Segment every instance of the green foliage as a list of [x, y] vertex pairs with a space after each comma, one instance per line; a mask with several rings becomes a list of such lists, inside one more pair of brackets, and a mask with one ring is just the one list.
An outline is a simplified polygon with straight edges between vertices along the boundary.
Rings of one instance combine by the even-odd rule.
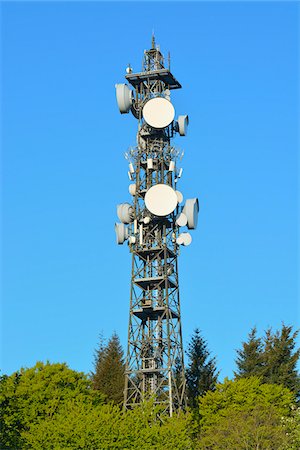
[[18, 382], [18, 377], [14, 375], [13, 379], [6, 376], [2, 376], [0, 382], [0, 449], [18, 448], [20, 443], [20, 431], [22, 428], [22, 416], [18, 406], [18, 397], [14, 394], [15, 388]]
[[288, 438], [288, 443], [284, 448], [284, 450], [299, 450], [300, 448], [300, 408], [295, 406], [292, 406], [292, 412], [290, 416], [288, 417], [283, 417], [282, 419], [282, 423], [284, 427], [286, 434]]
[[131, 411], [123, 412], [116, 405], [110, 404], [93, 406], [70, 400], [56, 416], [34, 424], [26, 434], [26, 440], [32, 450], [69, 449], [82, 449], [87, 450], [104, 449], [161, 450], [171, 450], [175, 449], [182, 450], [192, 448], [192, 444], [188, 434], [188, 425], [189, 417], [185, 415], [166, 419], [163, 424], [158, 418], [159, 409], [150, 402]]
[[226, 380], [221, 384], [217, 384], [215, 392], [207, 392], [205, 396], [199, 399], [199, 406], [201, 418], [200, 423], [201, 428], [200, 435], [200, 448], [207, 449], [258, 449], [277, 449], [286, 444], [287, 438], [285, 430], [282, 424], [282, 417], [287, 417], [290, 413], [290, 408], [294, 401], [294, 396], [289, 390], [281, 386], [270, 384], [264, 384], [255, 376], [234, 381]]
[[64, 403], [72, 399], [80, 399], [84, 402], [88, 401], [95, 405], [103, 402], [103, 396], [91, 389], [90, 382], [85, 374], [79, 373], [68, 368], [66, 364], [54, 364], [38, 362], [33, 368], [20, 370], [10, 376], [3, 377], [0, 384], [1, 428], [1, 449], [9, 448], [13, 449], [20, 448], [26, 448], [22, 434], [26, 430], [35, 423], [47, 419], [52, 419], [62, 407]]
[[263, 339], [256, 336], [256, 328], [253, 328], [249, 334], [248, 341], [243, 343], [243, 349], [237, 351], [238, 355], [236, 362], [238, 370], [235, 374], [236, 378], [247, 377], [253, 375], [261, 377], [263, 382], [270, 383], [280, 384], [288, 388], [298, 397], [300, 396], [300, 378], [296, 368], [300, 355], [300, 349], [295, 350], [298, 331], [294, 332], [291, 326], [287, 326], [283, 324], [281, 330], [273, 333], [271, 329], [267, 330]]
[[92, 374], [93, 388], [103, 393], [106, 397], [107, 401], [111, 401], [116, 404], [121, 404], [123, 401], [123, 396], [125, 379], [124, 374], [125, 374], [124, 357], [123, 350], [121, 346], [119, 338], [116, 333], [114, 333], [106, 346], [102, 337], [101, 336], [99, 346], [96, 352], [96, 356], [94, 365], [96, 371]]
[[264, 406], [256, 406], [251, 410], [236, 411], [233, 409], [228, 411], [224, 417], [200, 434], [199, 445], [201, 449], [228, 450], [255, 450], [260, 449], [264, 450], [283, 449], [287, 443], [287, 438], [285, 431], [280, 422], [280, 417], [276, 409]]
[[209, 390], [214, 390], [217, 380], [219, 372], [217, 372], [215, 358], [210, 358], [210, 353], [207, 347], [207, 342], [201, 337], [199, 329], [196, 328], [189, 344], [187, 354], [189, 359], [186, 371], [187, 391], [189, 406], [196, 410], [198, 406], [198, 397], [204, 395]]
[[94, 449], [109, 448], [109, 442], [113, 432], [118, 426], [120, 412], [118, 407], [110, 405], [92, 405], [92, 402], [87, 403], [80, 400], [70, 399], [56, 415], [52, 419], [48, 418], [34, 423], [23, 435], [32, 450], [65, 449]]
[[[69, 369], [66, 364], [54, 364], [38, 362], [33, 368], [20, 370], [10, 376], [1, 376], [0, 381], [0, 446], [1, 450], [31, 449], [36, 450], [90, 449], [181, 450], [197, 449], [202, 450], [298, 450], [300, 446], [300, 411], [295, 405], [295, 394], [299, 393], [299, 377], [296, 370], [296, 364], [299, 358], [299, 350], [295, 350], [296, 332], [284, 325], [280, 332], [267, 331], [263, 340], [257, 337], [255, 328], [250, 332], [248, 341], [238, 353], [238, 372], [234, 381], [226, 380], [221, 384], [216, 385], [218, 374], [216, 370], [215, 359], [210, 357], [206, 342], [196, 329], [188, 350], [189, 362], [187, 370], [187, 378], [192, 414], [184, 413], [171, 418], [165, 417], [159, 406], [150, 401], [136, 407], [131, 411], [122, 411], [119, 406], [123, 399], [124, 373], [123, 353], [118, 336], [114, 334], [106, 346], [101, 338], [95, 361], [95, 372], [91, 380], [84, 374]], [[174, 375], [180, 385], [182, 367], [180, 361], [176, 361]], [[261, 377], [248, 376], [257, 372]]]
[[299, 425], [300, 421], [299, 410], [295, 409], [289, 414], [293, 399], [292, 393], [282, 386], [263, 384], [256, 377], [244, 378], [234, 381], [227, 380], [216, 386], [215, 392], [209, 391], [199, 400], [200, 425], [194, 414], [184, 413], [169, 418], [162, 413], [162, 409], [151, 401], [138, 405], [131, 411], [122, 411], [119, 406], [112, 403], [103, 404], [103, 395], [91, 388], [89, 379], [83, 374], [72, 371], [64, 364], [48, 364], [38, 363], [34, 368], [22, 369], [9, 377], [5, 376], [0, 379], [1, 393], [1, 450], [29, 449], [34, 450], [97, 450], [115, 449], [150, 450], [209, 450], [258, 450], [298, 450], [300, 441]]

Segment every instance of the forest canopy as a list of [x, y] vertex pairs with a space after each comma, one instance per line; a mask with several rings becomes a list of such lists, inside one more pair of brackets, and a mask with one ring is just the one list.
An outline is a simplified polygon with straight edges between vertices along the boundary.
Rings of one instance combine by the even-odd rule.
[[128, 412], [122, 409], [122, 389], [124, 378], [124, 355], [118, 336], [114, 333], [107, 344], [102, 337], [95, 353], [94, 370], [90, 375], [75, 371], [63, 363], [38, 362], [33, 368], [23, 368], [9, 376], [5, 375], [0, 378], [0, 401], [1, 405], [0, 428], [0, 445], [2, 450], [31, 449], [163, 449], [217, 449], [244, 450], [259, 449], [298, 450], [300, 446], [300, 409], [298, 405], [299, 393], [299, 375], [296, 369], [299, 354], [295, 347], [296, 333], [289, 327], [283, 325], [281, 330], [274, 333], [269, 329], [263, 338], [258, 338], [254, 328], [250, 333], [248, 339], [237, 353], [237, 370], [232, 380], [226, 379], [220, 384], [215, 357], [211, 356], [208, 345], [198, 329], [194, 331], [187, 352], [187, 377], [190, 407], [185, 411], [168, 418], [162, 414], [160, 406], [155, 404], [154, 398]]

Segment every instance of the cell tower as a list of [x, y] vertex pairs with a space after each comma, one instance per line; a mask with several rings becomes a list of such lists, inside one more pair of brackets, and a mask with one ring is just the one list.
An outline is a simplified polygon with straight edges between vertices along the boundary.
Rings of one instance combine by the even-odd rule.
[[144, 51], [142, 72], [134, 73], [129, 65], [126, 70], [126, 79], [133, 89], [126, 84], [116, 84], [116, 92], [118, 107], [122, 114], [131, 112], [138, 121], [137, 144], [124, 153], [129, 165], [128, 176], [132, 183], [128, 186], [133, 202], [119, 204], [116, 212], [121, 223], [115, 223], [117, 243], [122, 244], [127, 240], [132, 257], [131, 287], [127, 353], [125, 375], [124, 406], [128, 410], [152, 396], [155, 403], [163, 405], [163, 410], [171, 416], [180, 410], [185, 409], [186, 401], [179, 290], [178, 265], [177, 259], [180, 246], [188, 246], [192, 240], [191, 235], [181, 228], [196, 229], [199, 206], [197, 198], [187, 199], [182, 207], [183, 197], [177, 186], [183, 170], [177, 165], [183, 155], [170, 142], [177, 132], [181, 137], [186, 135], [188, 123], [188, 115], [181, 115], [174, 121], [175, 111], [170, 99], [170, 90], [182, 88], [170, 71], [170, 58], [166, 69], [163, 56], [152, 36], [152, 49]]

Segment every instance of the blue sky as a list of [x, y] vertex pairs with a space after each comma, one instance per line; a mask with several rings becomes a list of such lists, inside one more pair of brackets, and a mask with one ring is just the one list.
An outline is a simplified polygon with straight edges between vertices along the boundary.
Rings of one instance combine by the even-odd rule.
[[130, 200], [124, 151], [135, 143], [136, 121], [131, 115], [121, 116], [116, 105], [114, 84], [124, 81], [124, 71], [129, 61], [135, 71], [140, 71], [143, 51], [150, 46], [152, 29], [164, 55], [171, 51], [171, 70], [184, 88], [171, 94], [177, 114], [190, 114], [189, 136], [176, 139], [176, 145], [185, 150], [180, 188], [186, 198], [198, 195], [200, 203], [199, 224], [190, 247], [182, 249], [179, 261], [184, 342], [188, 342], [194, 328], [200, 328], [218, 362], [222, 377], [232, 375], [236, 350], [255, 324], [260, 334], [268, 327], [279, 328], [283, 322], [299, 327], [297, 245], [298, 205], [297, 200], [299, 128], [299, 4], [291, 2], [216, 2], [116, 3], [92, 2], [62, 3], [2, 3], [2, 124], [3, 232], [2, 371], [6, 373], [34, 365], [37, 360], [66, 362], [74, 369], [90, 372], [100, 331], [108, 338], [115, 330], [126, 345], [129, 306], [130, 256], [127, 248], [115, 244], [116, 203]]

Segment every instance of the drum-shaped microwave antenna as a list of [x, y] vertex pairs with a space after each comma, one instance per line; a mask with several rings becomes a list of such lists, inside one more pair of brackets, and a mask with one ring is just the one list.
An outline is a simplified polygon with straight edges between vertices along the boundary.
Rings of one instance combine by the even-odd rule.
[[178, 121], [177, 119], [178, 125], [178, 131], [181, 137], [182, 136], [186, 136], [187, 134], [187, 130], [189, 122], [189, 120], [188, 115], [182, 115], [178, 116]]
[[143, 116], [146, 123], [152, 127], [157, 129], [161, 129], [166, 127], [170, 125], [174, 119], [175, 113], [174, 107], [170, 101], [162, 97], [157, 97], [151, 99], [147, 101], [143, 108]]
[[128, 113], [133, 103], [133, 93], [126, 84], [117, 84], [115, 85], [116, 89], [116, 93], [117, 103], [121, 114]]
[[116, 240], [119, 245], [123, 244], [128, 237], [128, 231], [124, 224], [122, 223], [115, 223]]
[[117, 213], [118, 217], [123, 224], [128, 224], [132, 222], [133, 220], [133, 206], [128, 203], [123, 203], [117, 206]]
[[162, 184], [158, 184], [153, 186], [146, 192], [145, 199], [145, 204], [147, 208], [150, 212], [156, 216], [162, 217], [168, 215], [174, 211], [178, 203], [177, 195], [174, 189], [168, 185]]
[[199, 203], [197, 198], [193, 198], [191, 199], [187, 199], [185, 203], [184, 207], [182, 211], [185, 214], [187, 218], [187, 225], [189, 229], [196, 229], [198, 220], [199, 204]]

